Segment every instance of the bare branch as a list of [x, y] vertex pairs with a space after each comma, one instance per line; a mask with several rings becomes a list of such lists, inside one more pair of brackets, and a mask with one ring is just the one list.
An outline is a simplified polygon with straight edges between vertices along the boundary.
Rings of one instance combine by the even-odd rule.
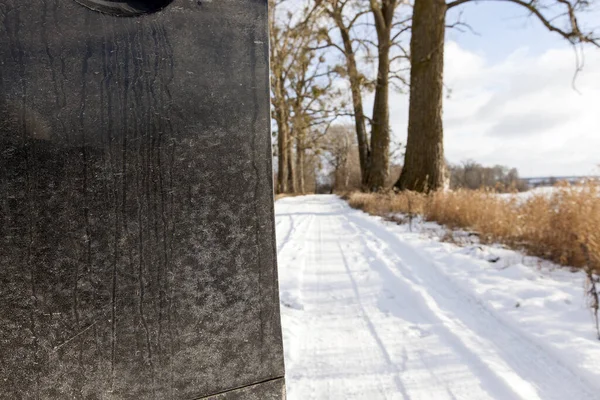
[[447, 9], [448, 9], [461, 5], [461, 4], [473, 1], [475, 0], [455, 0], [447, 4]]
[[562, 15], [568, 19], [569, 30], [557, 27], [553, 22], [554, 18], [545, 16], [542, 11], [543, 9], [537, 0], [526, 1], [520, 0], [483, 0], [486, 1], [497, 1], [510, 2], [521, 6], [525, 8], [534, 16], [550, 31], [558, 34], [573, 44], [582, 43], [588, 43], [600, 48], [600, 38], [593, 36], [594, 32], [584, 33], [581, 30], [576, 16], [577, 12], [582, 10], [577, 10], [578, 6], [587, 5], [578, 0], [573, 3], [567, 0], [554, 0], [559, 4], [563, 5], [566, 9]]

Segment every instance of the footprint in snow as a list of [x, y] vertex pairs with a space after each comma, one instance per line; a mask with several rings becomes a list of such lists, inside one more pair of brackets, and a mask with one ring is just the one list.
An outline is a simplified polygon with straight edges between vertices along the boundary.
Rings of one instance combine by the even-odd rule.
[[428, 329], [417, 325], [411, 325], [406, 329], [407, 333], [407, 335], [411, 337], [424, 338], [429, 336], [433, 333]]

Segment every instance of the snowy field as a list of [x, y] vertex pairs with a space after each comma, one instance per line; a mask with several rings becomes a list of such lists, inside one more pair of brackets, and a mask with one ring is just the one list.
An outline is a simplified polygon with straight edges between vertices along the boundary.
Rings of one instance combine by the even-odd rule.
[[[539, 187], [531, 189], [527, 191], [515, 193], [499, 193], [495, 195], [505, 199], [516, 199], [517, 203], [523, 203], [535, 196], [543, 196], [549, 198], [555, 194], [560, 193], [560, 191], [565, 189], [558, 186], [551, 186], [547, 187]], [[585, 188], [581, 186], [568, 186], [566, 190], [585, 190]]]
[[397, 225], [349, 208], [345, 202], [334, 196], [305, 196], [278, 200], [276, 206], [281, 302], [288, 394], [289, 400], [332, 399], [508, 399], [550, 399], [571, 400], [600, 399], [600, 342], [596, 338], [592, 317], [586, 306], [583, 275], [551, 267], [548, 263], [497, 247], [470, 245], [461, 247], [439, 241], [436, 236], [441, 229], [434, 224], [417, 223], [410, 233], [406, 225]]
[[544, 196], [549, 197], [558, 190], [561, 190], [556, 187], [548, 186], [550, 187], [542, 187], [534, 188], [524, 192], [514, 193], [500, 193], [496, 196], [507, 199], [511, 199], [516, 198], [518, 203], [524, 202], [532, 197], [537, 196]]

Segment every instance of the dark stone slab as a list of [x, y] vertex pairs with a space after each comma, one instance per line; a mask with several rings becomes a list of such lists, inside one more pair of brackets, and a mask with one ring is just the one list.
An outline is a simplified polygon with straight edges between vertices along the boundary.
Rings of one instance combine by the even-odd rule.
[[276, 384], [282, 386], [283, 367], [275, 260], [269, 126], [267, 0], [120, 0], [1, 0], [0, 9], [0, 399], [194, 399], [262, 382], [252, 394]]
[[273, 380], [233, 390], [223, 393], [206, 397], [198, 400], [276, 400], [285, 398], [285, 383], [283, 378], [279, 378]]

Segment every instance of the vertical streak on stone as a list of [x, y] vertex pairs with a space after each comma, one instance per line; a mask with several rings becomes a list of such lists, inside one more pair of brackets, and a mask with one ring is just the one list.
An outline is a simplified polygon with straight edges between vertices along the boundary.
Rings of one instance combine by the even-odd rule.
[[58, 107], [60, 104], [58, 82], [56, 71], [54, 67], [54, 57], [50, 49], [48, 38], [47, 26], [48, 22], [48, 9], [49, 5], [47, 0], [43, 1], [43, 5], [41, 17], [41, 21], [40, 38], [42, 43], [43, 43], [48, 60], [51, 77], [54, 88], [55, 96], [55, 101]]
[[[174, 267], [171, 262], [170, 256], [172, 253], [174, 226], [173, 215], [172, 178], [168, 188], [171, 195], [171, 232], [169, 235], [169, 221], [167, 217], [165, 194], [165, 188], [163, 176], [163, 169], [165, 166], [162, 160], [163, 129], [167, 129], [167, 151], [170, 146], [173, 155], [175, 151], [175, 142], [173, 136], [174, 131], [170, 117], [168, 117], [166, 126], [161, 122], [159, 145], [159, 168], [161, 204], [161, 209], [163, 225], [163, 249], [165, 261], [165, 293], [167, 293], [167, 325], [168, 329], [170, 353], [169, 360], [169, 399], [175, 398], [173, 392], [175, 379], [173, 366], [175, 353], [175, 347], [173, 329], [172, 312], [173, 314]], [[173, 72], [174, 68], [173, 61], [173, 51], [168, 38], [165, 27], [161, 26], [162, 45], [166, 53], [165, 56], [168, 67], [165, 68], [169, 75], [161, 78], [162, 87], [161, 96], [161, 109], [166, 115], [170, 114], [163, 107], [171, 108], [172, 101], [172, 96], [170, 90], [170, 86], [174, 79]], [[166, 103], [164, 98], [163, 91], [167, 96]], [[172, 171], [169, 175], [172, 177]], [[172, 169], [172, 162], [170, 166]]]
[[135, 134], [138, 144], [136, 176], [136, 192], [137, 208], [138, 230], [138, 270], [139, 292], [139, 309], [140, 317], [144, 330], [146, 342], [146, 347], [152, 382], [152, 387], [153, 397], [156, 398], [156, 387], [155, 372], [151, 342], [150, 333], [144, 310], [145, 285], [144, 284], [144, 234], [143, 230], [144, 222], [142, 217], [143, 199], [142, 197], [144, 180], [143, 171], [147, 170], [144, 164], [143, 149], [146, 141], [144, 136], [148, 134], [148, 131], [142, 131], [139, 126], [144, 121], [137, 115], [137, 111], [143, 108], [143, 96], [144, 90], [138, 91], [138, 81], [142, 81], [141, 84], [143, 90], [143, 79], [144, 73], [137, 58], [144, 58], [143, 44], [140, 42], [144, 37], [145, 31], [142, 29], [136, 36], [137, 51], [132, 52], [132, 61], [134, 65], [134, 84], [132, 84], [135, 114], [134, 125]]
[[[160, 237], [158, 223], [159, 216], [157, 206], [157, 198], [160, 193], [156, 175], [161, 173], [160, 166], [160, 151], [161, 121], [153, 122], [153, 127], [157, 134], [156, 136], [153, 131], [151, 148], [152, 170], [152, 215], [154, 223], [154, 232], [156, 244], [160, 243]], [[162, 317], [164, 298], [162, 287], [162, 271], [166, 270], [166, 253], [160, 254], [156, 264], [156, 283], [158, 300], [156, 303], [157, 325], [158, 323], [156, 340], [158, 353], [162, 355], [161, 337], [162, 339]], [[160, 49], [157, 34], [157, 29], [156, 22], [151, 22], [151, 34], [155, 51], [154, 58], [154, 64], [152, 81], [149, 86], [150, 94], [152, 98], [152, 102], [154, 115], [159, 115], [156, 93], [154, 88], [159, 70], [160, 64]]]
[[[63, 50], [61, 45], [59, 50], [56, 50], [60, 64], [60, 69], [61, 79], [56, 82], [55, 87], [57, 98], [57, 103], [60, 107], [60, 112], [62, 112], [67, 105], [65, 83], [67, 81], [66, 70], [66, 66], [63, 54]], [[53, 29], [62, 36], [63, 32], [61, 27], [59, 13], [58, 9], [60, 0], [54, 0], [53, 15], [54, 26]], [[63, 118], [57, 117], [56, 121], [61, 127], [60, 132], [63, 134], [68, 136], [68, 130], [65, 125]], [[45, 0], [46, 3], [51, 0]]]
[[[258, 121], [261, 108], [258, 94], [256, 70], [256, 49], [255, 36], [256, 38], [255, 26], [252, 27], [250, 61], [253, 72], [251, 86], [254, 94], [252, 122], [251, 147], [252, 149], [252, 165], [254, 172], [254, 194], [255, 232], [256, 247], [258, 260], [258, 283], [259, 299], [263, 299], [262, 292], [262, 274], [263, 264], [260, 246], [260, 226], [259, 224], [261, 212], [259, 206], [259, 183], [261, 175], [257, 166], [256, 161], [259, 156], [257, 153], [257, 135], [262, 138], [262, 132], [260, 131]], [[261, 349], [264, 349], [264, 302], [260, 301], [259, 309]], [[263, 356], [263, 351], [261, 351], [261, 359]]]
[[[135, 219], [139, 196], [137, 189], [138, 174], [136, 160], [138, 159], [135, 149], [140, 140], [137, 136], [137, 122], [135, 112], [135, 94], [136, 72], [135, 55], [132, 45], [133, 41], [131, 29], [127, 29], [125, 34], [126, 38], [126, 44], [124, 54], [124, 106], [123, 110], [125, 147], [126, 156], [124, 160], [125, 169], [123, 175], [126, 180], [123, 191], [124, 195], [123, 205], [124, 213], [124, 229], [128, 254], [127, 262], [129, 267], [128, 273], [131, 279], [130, 283], [126, 286], [129, 290], [127, 299], [132, 301], [131, 306], [134, 306], [133, 302], [140, 299], [139, 286], [135, 287], [135, 278], [139, 272], [135, 262], [136, 240], [137, 233], [135, 227]], [[139, 314], [134, 311], [131, 314], [131, 326], [135, 344], [135, 353], [140, 355], [140, 364], [145, 368], [144, 350], [139, 347], [138, 334], [139, 325], [143, 326]]]
[[[107, 117], [108, 127], [110, 159], [110, 169], [112, 177], [113, 194], [115, 227], [114, 240], [114, 256], [112, 269], [111, 296], [111, 392], [114, 388], [116, 375], [117, 316], [118, 273], [119, 249], [119, 244], [121, 233], [121, 225], [119, 221], [119, 209], [118, 174], [115, 169], [116, 165], [116, 160], [113, 155], [112, 151], [114, 138], [113, 134], [114, 124], [113, 106], [111, 86], [113, 74], [111, 69], [113, 57], [111, 52], [105, 56], [106, 74], [107, 107], [108, 113]], [[114, 58], [118, 59], [118, 48], [113, 41], [113, 47], [117, 53]], [[114, 38], [114, 25], [110, 24], [113, 28], [113, 40]], [[118, 68], [116, 79], [118, 80]], [[107, 31], [106, 36], [110, 35]], [[107, 38], [102, 40], [106, 42]]]
[[[85, 43], [85, 54], [82, 63], [81, 73], [82, 79], [82, 84], [80, 94], [79, 120], [80, 126], [80, 141], [82, 161], [82, 185], [81, 190], [83, 201], [84, 227], [85, 231], [86, 263], [89, 269], [91, 262], [91, 252], [89, 222], [89, 206], [87, 197], [88, 187], [88, 158], [85, 128], [86, 94], [87, 86], [87, 77], [89, 61], [93, 54], [91, 44], [88, 36]], [[78, 331], [80, 328], [80, 318], [78, 306], [78, 284], [80, 277], [79, 262], [77, 262], [75, 277], [74, 292], [73, 296], [74, 300], [74, 311]]]
[[[36, 267], [33, 261], [35, 226], [35, 206], [32, 204], [35, 200], [35, 189], [32, 176], [34, 172], [34, 166], [31, 159], [31, 153], [36, 148], [32, 146], [25, 149], [25, 188], [27, 208], [28, 232], [28, 239], [26, 257], [26, 263], [29, 274], [30, 298], [28, 302], [30, 306], [30, 329], [33, 347], [33, 366], [29, 365], [35, 376], [35, 398], [39, 400], [40, 389], [39, 348], [36, 312], [38, 308], [38, 300], [36, 282]], [[21, 139], [27, 140], [27, 120], [26, 115], [28, 90], [25, 69], [24, 50], [20, 40], [20, 9], [17, 7], [14, 11], [14, 30], [12, 40], [16, 53], [12, 53], [20, 70], [19, 77], [21, 88], [21, 111], [19, 114], [19, 121], [22, 137]], [[7, 30], [10, 30], [6, 21]]]

